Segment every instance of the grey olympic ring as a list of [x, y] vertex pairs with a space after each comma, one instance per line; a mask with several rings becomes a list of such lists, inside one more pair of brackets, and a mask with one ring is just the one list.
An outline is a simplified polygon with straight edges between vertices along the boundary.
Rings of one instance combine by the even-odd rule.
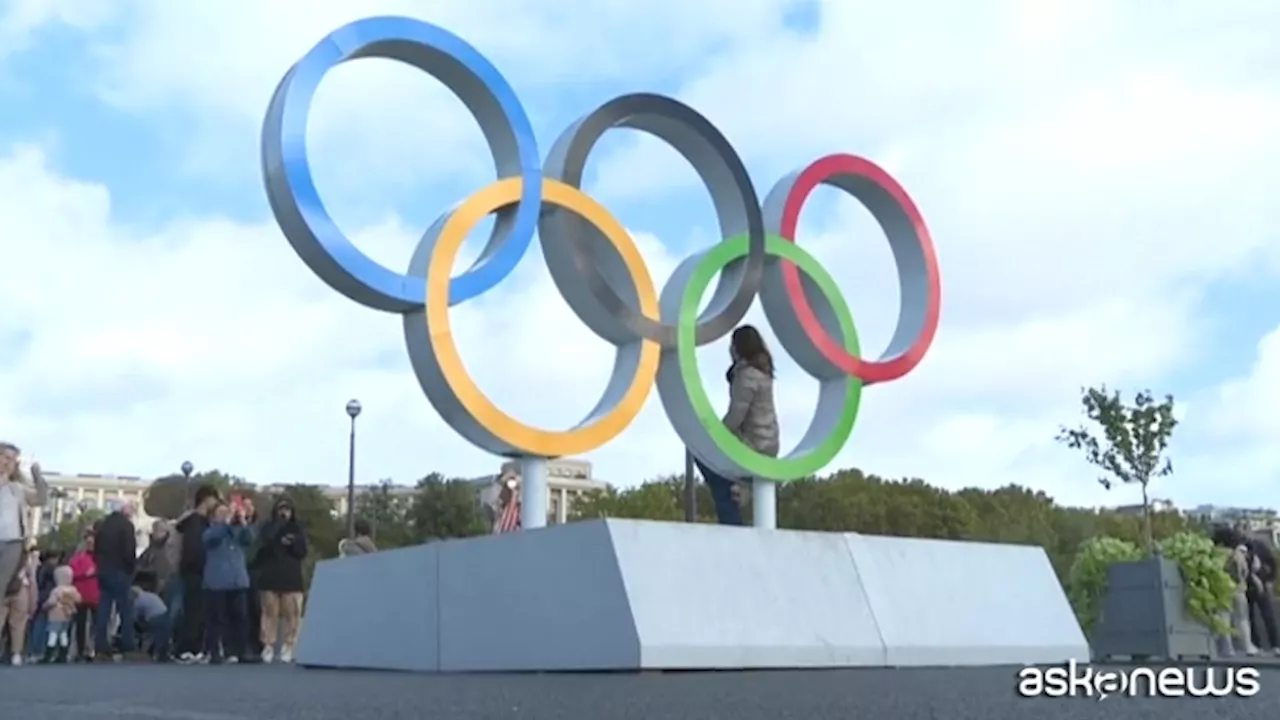
[[[744, 163], [725, 136], [696, 110], [674, 99], [655, 94], [640, 93], [621, 96], [607, 102], [568, 127], [555, 142], [543, 167], [544, 175], [580, 190], [589, 153], [608, 129], [627, 128], [644, 131], [673, 147], [692, 165], [711, 194], [722, 237], [748, 236], [748, 254], [723, 269], [708, 306], [699, 317], [695, 335], [697, 346], [709, 344], [729, 334], [746, 315], [762, 285], [766, 260], [766, 234], [761, 205]], [[593, 226], [569, 211], [546, 207], [538, 223], [545, 261], [555, 285], [578, 317], [597, 335], [617, 345], [641, 337], [670, 349], [676, 345], [677, 327], [642, 315], [635, 303], [631, 277], [613, 245]]]

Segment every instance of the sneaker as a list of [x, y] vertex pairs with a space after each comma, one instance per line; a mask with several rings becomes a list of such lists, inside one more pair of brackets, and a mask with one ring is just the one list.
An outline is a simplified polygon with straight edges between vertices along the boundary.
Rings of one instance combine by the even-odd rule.
[[19, 654], [13, 654], [9, 663], [13, 666], [20, 666], [24, 664], [24, 658]]
[[230, 656], [225, 659], [226, 664], [238, 664], [240, 659], [236, 656]]
[[280, 657], [280, 662], [285, 663], [293, 663], [293, 647], [286, 645], [281, 648]]
[[261, 661], [264, 663], [269, 664], [274, 661], [274, 648], [270, 647], [265, 647], [261, 655]]

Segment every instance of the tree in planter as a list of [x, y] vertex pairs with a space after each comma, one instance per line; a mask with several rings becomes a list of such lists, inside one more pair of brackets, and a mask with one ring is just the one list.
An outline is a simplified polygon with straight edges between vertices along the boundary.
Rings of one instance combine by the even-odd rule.
[[1084, 453], [1086, 460], [1107, 474], [1097, 480], [1106, 489], [1111, 489], [1116, 481], [1127, 484], [1139, 484], [1142, 495], [1144, 545], [1151, 553], [1155, 548], [1151, 525], [1150, 481], [1172, 474], [1173, 466], [1166, 453], [1173, 431], [1178, 423], [1174, 416], [1174, 398], [1169, 394], [1159, 402], [1148, 389], [1136, 393], [1131, 404], [1125, 402], [1118, 391], [1109, 392], [1105, 386], [1083, 389], [1081, 399], [1084, 415], [1101, 433], [1083, 424], [1075, 429], [1061, 428], [1056, 440]]
[[[1200, 531], [1183, 531], [1164, 539], [1160, 544], [1160, 555], [1177, 564], [1183, 579], [1186, 608], [1190, 617], [1218, 634], [1231, 634], [1233, 630], [1224, 617], [1231, 607], [1236, 590], [1235, 582], [1226, 571], [1227, 554]], [[1140, 560], [1142, 553], [1138, 546], [1125, 540], [1106, 536], [1095, 536], [1082, 542], [1067, 575], [1066, 588], [1068, 597], [1084, 632], [1091, 633], [1100, 615], [1101, 603], [1107, 592], [1108, 570], [1115, 564]]]

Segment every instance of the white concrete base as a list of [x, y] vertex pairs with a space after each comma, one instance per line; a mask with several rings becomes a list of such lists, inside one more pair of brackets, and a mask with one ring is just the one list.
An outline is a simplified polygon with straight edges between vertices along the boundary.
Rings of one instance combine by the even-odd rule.
[[454, 541], [321, 562], [312, 584], [296, 660], [304, 666], [429, 671], [551, 671], [785, 668], [1056, 663], [1089, 657], [1087, 644], [1042, 548], [1033, 547], [640, 521], [602, 520]]

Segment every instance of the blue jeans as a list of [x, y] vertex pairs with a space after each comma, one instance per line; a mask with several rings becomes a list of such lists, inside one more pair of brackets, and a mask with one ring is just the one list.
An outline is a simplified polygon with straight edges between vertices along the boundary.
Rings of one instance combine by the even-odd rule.
[[733, 480], [715, 471], [695, 457], [694, 462], [707, 485], [712, 497], [718, 523], [723, 525], [744, 526], [740, 505], [732, 497]]
[[48, 620], [47, 611], [43, 610], [39, 610], [33, 618], [30, 635], [27, 644], [27, 656], [35, 656], [44, 651], [47, 645], [48, 631]]
[[157, 659], [167, 658], [170, 653], [170, 643], [173, 625], [171, 615], [167, 612], [142, 623], [151, 645], [152, 656]]
[[120, 652], [133, 652], [136, 648], [136, 641], [134, 629], [134, 610], [130, 575], [124, 571], [111, 569], [99, 571], [98, 580], [101, 594], [94, 625], [95, 648], [100, 654], [111, 647], [108, 636], [108, 628], [114, 611], [120, 616]]
[[170, 628], [178, 627], [184, 610], [184, 589], [182, 579], [178, 573], [174, 573], [168, 580], [162, 590], [161, 597], [168, 611], [168, 623]]

